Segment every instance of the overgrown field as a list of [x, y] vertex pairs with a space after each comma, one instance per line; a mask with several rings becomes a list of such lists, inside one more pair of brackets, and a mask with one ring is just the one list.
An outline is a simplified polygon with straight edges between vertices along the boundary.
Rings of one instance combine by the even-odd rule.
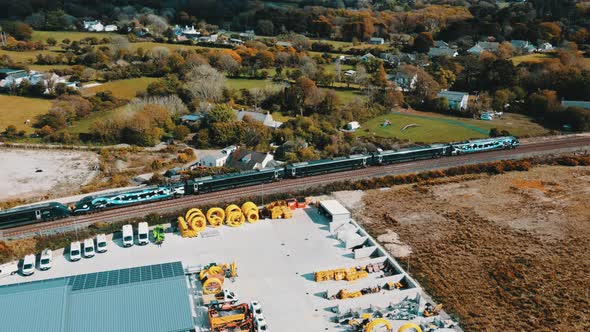
[[581, 331], [590, 329], [590, 253], [587, 249], [590, 245], [590, 208], [587, 203], [590, 198], [590, 167], [543, 166], [524, 172], [515, 172], [466, 180], [458, 179], [437, 184], [400, 186], [389, 191], [371, 191], [363, 198], [364, 206], [357, 216], [371, 233], [381, 239], [394, 238], [397, 243], [383, 243], [388, 247], [406, 244], [410, 246], [412, 254], [399, 260], [434, 298], [445, 305], [446, 310], [455, 316], [466, 331]]
[[81, 91], [83, 95], [91, 95], [96, 93], [102, 91], [110, 90], [115, 97], [123, 99], [132, 99], [136, 96], [137, 92], [145, 90], [149, 84], [157, 80], [157, 78], [145, 77], [140, 77], [142, 78], [137, 78], [113, 81], [89, 88]]

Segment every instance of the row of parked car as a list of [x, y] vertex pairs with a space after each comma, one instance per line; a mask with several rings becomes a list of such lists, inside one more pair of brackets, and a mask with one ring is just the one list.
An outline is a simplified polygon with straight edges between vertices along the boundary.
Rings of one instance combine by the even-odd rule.
[[[53, 253], [51, 249], [46, 249], [40, 254], [38, 260], [36, 255], [32, 254], [25, 256], [19, 269], [18, 261], [0, 265], [0, 277], [16, 274], [20, 271], [23, 276], [29, 276], [35, 273], [37, 267], [41, 271], [49, 270], [51, 268], [53, 259]], [[103, 253], [109, 251], [105, 234], [98, 234], [95, 239], [89, 238], [82, 242], [78, 241], [72, 242], [69, 247], [69, 261], [74, 262], [78, 261], [84, 258], [90, 258], [94, 257], [96, 253]], [[144, 245], [149, 243], [149, 228], [147, 222], [141, 222], [138, 226], [138, 231], [137, 236], [139, 245]], [[122, 231], [123, 235], [122, 240], [124, 247], [129, 247], [134, 245], [134, 235], [132, 226], [128, 224], [122, 227]]]

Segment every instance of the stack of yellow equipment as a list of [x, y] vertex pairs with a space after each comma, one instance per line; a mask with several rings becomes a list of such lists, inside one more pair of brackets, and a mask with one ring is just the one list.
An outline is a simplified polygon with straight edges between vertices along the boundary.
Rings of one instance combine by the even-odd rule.
[[245, 221], [245, 217], [241, 209], [237, 205], [233, 204], [228, 206], [225, 210], [226, 218], [226, 224], [233, 227], [237, 227], [242, 225]]
[[342, 268], [343, 269], [337, 269], [321, 271], [315, 272], [314, 277], [315, 275], [315, 281], [318, 282], [330, 280], [344, 280], [351, 281], [359, 279], [368, 277], [368, 272], [362, 269], [358, 270], [355, 268], [350, 268], [346, 269]]
[[206, 216], [209, 223], [212, 227], [218, 227], [222, 225], [226, 215], [225, 216], [225, 211], [221, 208], [217, 207], [213, 207], [208, 210]]
[[349, 292], [347, 290], [343, 289], [338, 292], [337, 297], [340, 299], [347, 299], [361, 297], [362, 295], [361, 291]]
[[183, 237], [193, 237], [197, 236], [200, 232], [204, 230], [206, 226], [206, 219], [204, 215], [200, 209], [193, 208], [188, 210], [185, 217], [178, 217], [178, 227]]
[[259, 212], [258, 208], [255, 203], [251, 202], [247, 202], [243, 204], [241, 208], [242, 212], [246, 219], [250, 223], [255, 223], [259, 221]]

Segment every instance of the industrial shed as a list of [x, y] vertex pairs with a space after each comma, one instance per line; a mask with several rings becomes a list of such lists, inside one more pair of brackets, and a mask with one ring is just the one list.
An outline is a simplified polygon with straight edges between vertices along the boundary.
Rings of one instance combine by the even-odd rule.
[[327, 200], [325, 201], [320, 201], [320, 213], [324, 214], [331, 222], [347, 222], [350, 220], [351, 216], [350, 212], [339, 202], [336, 200]]
[[168, 263], [88, 274], [31, 282], [0, 286], [0, 331], [84, 331], [89, 332], [102, 331], [190, 331], [194, 327], [185, 276], [181, 262]]

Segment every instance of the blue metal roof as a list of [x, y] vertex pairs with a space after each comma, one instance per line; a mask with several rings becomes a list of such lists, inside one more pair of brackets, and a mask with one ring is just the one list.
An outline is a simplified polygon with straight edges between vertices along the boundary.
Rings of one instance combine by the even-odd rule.
[[96, 273], [32, 282], [1, 286], [0, 291], [0, 326], [7, 331], [84, 331], [88, 332], [101, 331], [187, 331], [192, 329], [194, 325], [191, 312], [187, 287], [181, 262], [170, 263]]

